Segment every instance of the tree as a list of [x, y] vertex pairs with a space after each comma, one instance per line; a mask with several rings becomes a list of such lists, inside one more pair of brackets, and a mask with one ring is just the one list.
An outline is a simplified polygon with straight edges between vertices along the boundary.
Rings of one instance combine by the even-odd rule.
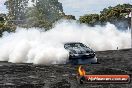
[[[9, 11], [8, 18], [8, 20], [18, 20], [18, 21], [21, 20], [25, 19], [25, 15], [26, 13], [25, 12], [28, 5], [28, 1], [30, 0], [7, 0], [5, 3], [6, 6]], [[16, 21], [15, 21], [15, 22], [16, 22]]]
[[[129, 14], [132, 7], [132, 5], [130, 4], [126, 4], [120, 5], [120, 4], [114, 7], [111, 7], [111, 6], [107, 8], [104, 8], [101, 12], [100, 10], [100, 14], [91, 14], [85, 15], [80, 17], [79, 20], [81, 23], [85, 23], [94, 26], [92, 25], [99, 24], [106, 24], [104, 23], [109, 22], [116, 25], [119, 29], [127, 29], [128, 27], [129, 25], [130, 27], [130, 18], [125, 18], [127, 14], [128, 15]], [[124, 24], [126, 25], [121, 25]]]
[[26, 20], [27, 26], [30, 27], [40, 27], [40, 28], [44, 27], [46, 30], [51, 28], [53, 23], [64, 17], [65, 15], [63, 11], [63, 9], [62, 4], [57, 1], [59, 0], [36, 0], [32, 2], [36, 3], [35, 4], [35, 5], [27, 9], [26, 14], [27, 12], [26, 17], [27, 19]]
[[56, 0], [31, 0], [34, 4], [34, 5], [30, 7], [28, 6], [29, 0], [7, 0], [5, 3], [5, 4], [7, 7], [9, 11], [8, 18], [8, 20], [19, 26], [26, 27], [45, 27], [43, 28], [47, 29], [51, 28], [53, 23], [58, 20], [64, 17], [65, 15], [63, 11], [63, 8], [61, 3]]
[[71, 15], [66, 15], [65, 14], [64, 19], [72, 20], [76, 20], [75, 16]]
[[97, 14], [88, 14], [90, 15], [81, 16], [79, 19], [79, 20], [81, 23], [85, 23], [91, 25], [92, 26], [98, 22], [99, 20], [99, 15]]
[[128, 27], [129, 25], [130, 27], [130, 18], [125, 18], [127, 14], [128, 15], [129, 14], [132, 7], [132, 5], [130, 4], [126, 4], [120, 5], [120, 4], [114, 7], [110, 7], [103, 9], [104, 10], [100, 12], [100, 21], [103, 23], [107, 22], [111, 22], [111, 23], [116, 25], [119, 29], [127, 29]]

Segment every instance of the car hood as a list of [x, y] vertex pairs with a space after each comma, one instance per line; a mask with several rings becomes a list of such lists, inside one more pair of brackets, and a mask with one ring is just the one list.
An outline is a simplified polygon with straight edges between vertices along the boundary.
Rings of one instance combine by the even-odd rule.
[[67, 50], [70, 51], [68, 52], [75, 54], [85, 54], [90, 53], [94, 53], [94, 51], [88, 48], [72, 48]]

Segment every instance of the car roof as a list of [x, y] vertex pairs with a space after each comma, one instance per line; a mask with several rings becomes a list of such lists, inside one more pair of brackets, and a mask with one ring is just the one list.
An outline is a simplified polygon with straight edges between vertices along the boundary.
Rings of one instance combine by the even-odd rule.
[[78, 43], [82, 44], [84, 43], [78, 42], [66, 42], [63, 44], [73, 44], [77, 43], [78, 45]]

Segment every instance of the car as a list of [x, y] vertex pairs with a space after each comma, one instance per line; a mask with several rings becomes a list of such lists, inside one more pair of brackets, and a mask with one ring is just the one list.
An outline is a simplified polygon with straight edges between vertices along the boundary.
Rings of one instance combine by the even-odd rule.
[[68, 42], [70, 43], [65, 43], [64, 46], [65, 49], [68, 50], [69, 54], [69, 59], [68, 63], [75, 64], [86, 64], [93, 63], [97, 63], [97, 59], [94, 51], [93, 50], [82, 43], [78, 42]]

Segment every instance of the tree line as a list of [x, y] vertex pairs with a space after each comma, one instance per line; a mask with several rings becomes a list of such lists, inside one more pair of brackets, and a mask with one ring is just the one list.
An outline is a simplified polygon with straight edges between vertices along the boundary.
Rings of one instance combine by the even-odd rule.
[[[62, 3], [58, 2], [58, 0], [6, 0], [5, 4], [7, 9], [8, 9], [8, 13], [6, 18], [8, 19], [4, 20], [0, 20], [1, 21], [0, 26], [0, 36], [4, 30], [5, 31], [11, 32], [15, 30], [16, 26], [18, 26], [26, 28], [34, 27], [45, 28], [45, 30], [48, 30], [52, 28], [53, 23], [54, 23], [59, 20], [64, 18], [65, 19], [74, 19], [75, 21], [75, 16], [71, 15], [65, 15], [65, 13], [63, 11]], [[29, 3], [32, 3], [32, 5], [29, 5]], [[5, 24], [6, 21], [6, 26]]]
[[[5, 3], [6, 6], [9, 11], [8, 17], [8, 21], [9, 20], [18, 26], [27, 27], [27, 28], [32, 27], [44, 27], [45, 29], [49, 29], [51, 27], [52, 23], [53, 23], [61, 18], [65, 15], [63, 11], [62, 4], [57, 1], [59, 0], [7, 0]], [[29, 5], [29, 3], [32, 3], [32, 5]]]
[[88, 14], [80, 17], [79, 20], [82, 24], [83, 23], [90, 25], [91, 26], [97, 25], [95, 24], [103, 25], [107, 22], [109, 22], [116, 25], [119, 29], [122, 27], [122, 29], [127, 29], [125, 28], [130, 27], [131, 24], [130, 17], [127, 16], [130, 14], [132, 6], [131, 4], [126, 4], [120, 5], [120, 4], [118, 5], [113, 7], [109, 6], [108, 8], [104, 8], [101, 12], [100, 10], [100, 14]]
[[[7, 0], [5, 3], [6, 6], [8, 10], [8, 13], [4, 20], [1, 15], [0, 18], [0, 34], [1, 36], [4, 31], [13, 32], [16, 28], [16, 26], [18, 26], [26, 28], [34, 27], [45, 28], [45, 30], [48, 30], [52, 28], [54, 23], [59, 20], [62, 19], [69, 19], [76, 20], [75, 16], [71, 15], [66, 15], [63, 10], [62, 3], [61, 4], [58, 0]], [[110, 22], [120, 27], [121, 27], [121, 24], [118, 23], [123, 22], [127, 24], [127, 25], [124, 26], [130, 26], [130, 20], [129, 16], [127, 19], [126, 17], [129, 13], [132, 6], [131, 4], [126, 4], [120, 5], [119, 3], [119, 5], [112, 7], [104, 8], [101, 12], [100, 10], [100, 14], [89, 14], [82, 16], [81, 15], [78, 21], [81, 23], [84, 23], [88, 25], [93, 26], [97, 24], [101, 25], [105, 25], [106, 22]], [[29, 1], [31, 1], [32, 4], [30, 5], [29, 6]]]

